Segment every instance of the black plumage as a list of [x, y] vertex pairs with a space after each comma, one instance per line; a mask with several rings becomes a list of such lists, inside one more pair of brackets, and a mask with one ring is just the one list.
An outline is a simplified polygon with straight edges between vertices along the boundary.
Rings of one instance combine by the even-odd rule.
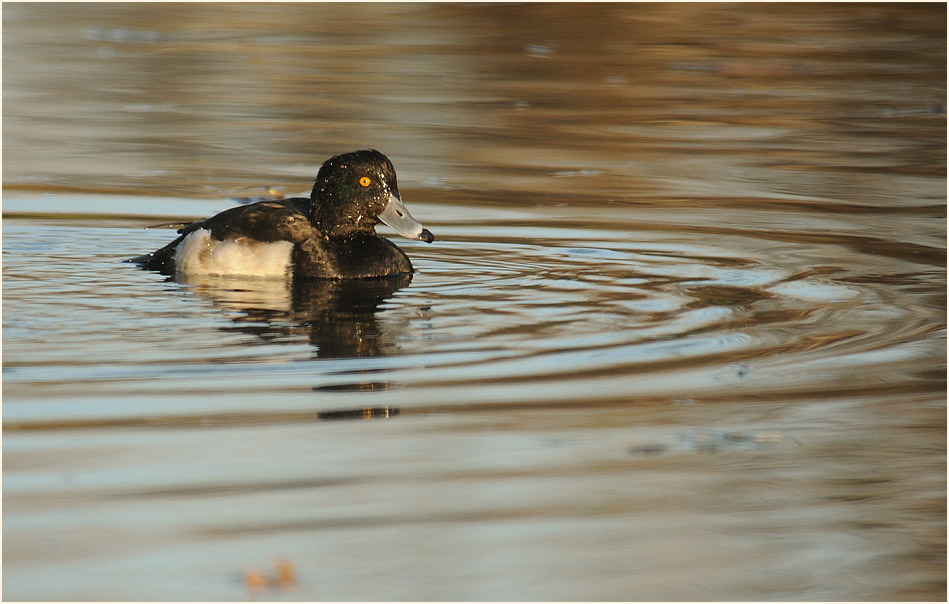
[[[435, 238], [412, 217], [401, 202], [394, 168], [386, 156], [376, 150], [365, 150], [336, 156], [326, 161], [320, 169], [310, 197], [259, 202], [226, 210], [212, 217], [192, 223], [179, 230], [179, 237], [155, 252], [130, 259], [146, 269], [173, 275], [180, 270], [181, 258], [176, 258], [184, 241], [202, 229], [208, 231], [213, 242], [228, 242], [250, 246], [284, 241], [292, 244], [288, 272], [295, 279], [351, 279], [411, 274], [413, 268], [408, 256], [393, 243], [375, 233], [375, 227], [381, 220], [404, 236], [429, 242]], [[228, 267], [228, 274], [251, 274], [252, 269], [242, 273], [240, 268]]]

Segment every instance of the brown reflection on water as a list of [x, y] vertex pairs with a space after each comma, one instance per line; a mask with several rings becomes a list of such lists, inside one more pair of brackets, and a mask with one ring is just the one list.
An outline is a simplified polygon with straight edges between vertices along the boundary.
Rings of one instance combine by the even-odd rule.
[[[433, 189], [424, 197], [438, 200], [451, 191], [515, 191], [530, 198], [569, 194], [574, 203], [685, 193], [694, 197], [787, 195], [875, 200], [883, 174], [919, 184], [918, 175], [944, 175], [945, 145], [945, 7], [941, 5], [660, 5], [620, 3], [492, 6], [371, 4], [50, 5], [10, 5], [4, 15], [4, 144], [7, 149], [3, 185], [103, 190], [109, 187], [212, 196], [249, 186], [279, 185], [306, 190], [318, 164], [332, 153], [375, 145], [395, 159], [405, 189]], [[908, 200], [942, 198], [942, 190], [908, 194]]]
[[946, 6], [896, 4], [108, 4], [7, 3], [3, 7], [4, 190], [132, 192], [120, 201], [163, 216], [162, 196], [222, 199], [272, 187], [289, 194], [309, 189], [321, 160], [340, 152], [373, 145], [393, 158], [407, 202], [426, 201], [445, 238], [412, 256], [420, 270], [412, 283], [353, 296], [333, 286], [277, 287], [207, 281], [162, 289], [142, 275], [116, 277], [119, 260], [150, 249], [137, 229], [4, 223], [4, 596], [8, 599], [236, 599], [246, 595], [237, 576], [259, 556], [289, 555], [300, 580], [289, 598], [341, 600], [945, 599], [945, 318]]

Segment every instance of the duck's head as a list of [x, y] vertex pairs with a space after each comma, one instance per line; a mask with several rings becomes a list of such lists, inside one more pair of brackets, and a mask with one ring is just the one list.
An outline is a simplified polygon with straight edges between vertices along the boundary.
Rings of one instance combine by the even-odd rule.
[[390, 160], [377, 150], [362, 150], [332, 157], [324, 163], [319, 172], [311, 194], [311, 220], [324, 235], [332, 237], [343, 237], [366, 232], [374, 232], [374, 226], [381, 221], [406, 238], [420, 240], [430, 243], [434, 240], [433, 235], [411, 216], [400, 198], [395, 170]]

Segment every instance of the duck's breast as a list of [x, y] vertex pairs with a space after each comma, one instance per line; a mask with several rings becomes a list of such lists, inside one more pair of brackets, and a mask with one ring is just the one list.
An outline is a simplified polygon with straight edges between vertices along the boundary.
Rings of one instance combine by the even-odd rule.
[[324, 278], [337, 279], [350, 279], [384, 277], [411, 274], [414, 269], [407, 255], [393, 243], [381, 237], [370, 235], [336, 239], [332, 238], [312, 238], [296, 246], [293, 253], [293, 273], [295, 277], [320, 279]]

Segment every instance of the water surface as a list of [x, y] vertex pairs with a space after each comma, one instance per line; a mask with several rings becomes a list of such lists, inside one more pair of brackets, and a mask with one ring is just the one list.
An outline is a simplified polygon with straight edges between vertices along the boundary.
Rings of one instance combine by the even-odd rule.
[[[377, 5], [23, 5], [4, 6], [3, 437], [4, 599], [311, 600], [942, 600], [946, 599], [945, 6]], [[167, 243], [174, 231], [145, 226], [208, 215], [248, 196], [307, 191], [322, 159], [367, 145], [391, 156], [409, 209], [437, 236], [434, 245], [396, 239], [418, 269], [409, 280], [347, 284], [213, 278], [166, 278], [122, 262]], [[264, 585], [280, 565], [292, 567], [295, 578]]]

